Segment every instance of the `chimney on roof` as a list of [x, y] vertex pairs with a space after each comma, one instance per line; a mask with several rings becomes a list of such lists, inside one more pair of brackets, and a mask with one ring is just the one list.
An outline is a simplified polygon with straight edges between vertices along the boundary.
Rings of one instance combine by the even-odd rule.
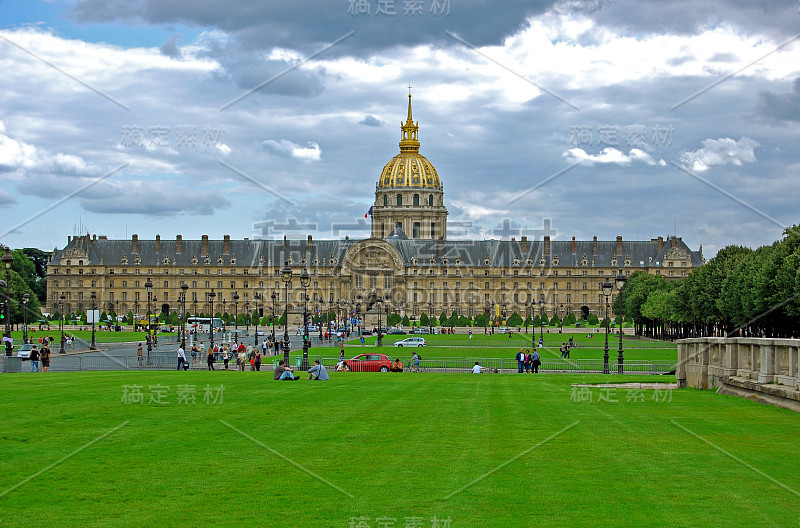
[[657, 251], [660, 253], [664, 246], [664, 241], [663, 236], [660, 236], [656, 239], [655, 239], [657, 242]]
[[182, 234], [181, 236], [180, 234], [176, 236], [176, 253], [182, 253], [183, 245]]
[[288, 247], [288, 244], [287, 237], [288, 236], [284, 235], [283, 240], [283, 246], [284, 248]]
[[201, 252], [200, 252], [202, 256], [208, 256], [209, 254], [209, 239], [208, 235], [202, 235], [201, 240]]
[[161, 244], [161, 242], [160, 235], [157, 234], [155, 238], [155, 249], [156, 253], [160, 252]]
[[593, 236], [593, 246], [592, 252], [593, 250], [593, 255], [596, 256], [597, 254], [597, 236]]
[[138, 245], [139, 241], [138, 238], [138, 234], [133, 234], [132, 237], [131, 253], [138, 253]]
[[511, 237], [511, 241], [514, 242], [515, 241], [515, 237]]
[[100, 235], [98, 238], [98, 240], [108, 240], [108, 237], [105, 235]]
[[620, 255], [620, 257], [623, 253], [623, 249], [622, 236], [617, 236], [616, 239], [616, 255]]
[[522, 236], [521, 239], [521, 249], [522, 253], [527, 253], [528, 249], [527, 238], [527, 236]]
[[678, 240], [679, 240], [677, 236], [674, 236], [670, 238], [671, 244], [671, 248], [676, 248], [678, 245]]
[[95, 233], [93, 236], [93, 241], [96, 241], [97, 240], [97, 236]]
[[551, 239], [549, 235], [545, 235], [547, 236], [544, 236], [544, 246], [543, 253], [545, 256], [549, 256], [551, 252]]
[[230, 248], [231, 244], [230, 243], [230, 235], [224, 235], [223, 240], [223, 254], [229, 254], [231, 253]]
[[313, 241], [312, 236], [313, 235], [308, 235], [307, 238], [307, 250], [308, 252], [312, 252]]
[[438, 238], [437, 245], [437, 255], [439, 259], [443, 258], [443, 239], [441, 236]]
[[572, 236], [572, 254], [574, 255], [576, 252], [576, 237], [574, 236]]

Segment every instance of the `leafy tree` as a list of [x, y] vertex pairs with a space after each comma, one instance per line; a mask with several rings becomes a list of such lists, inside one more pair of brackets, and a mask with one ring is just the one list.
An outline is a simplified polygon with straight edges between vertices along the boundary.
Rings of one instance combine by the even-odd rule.
[[542, 315], [541, 318], [540, 322], [545, 325], [547, 325], [549, 321], [547, 314], [546, 313]]
[[557, 315], [559, 314], [554, 314], [552, 318], [549, 322], [549, 325], [554, 327], [560, 325], [560, 317]]
[[426, 313], [423, 312], [420, 317], [420, 326], [423, 327], [428, 327], [430, 322], [428, 317]]
[[512, 327], [516, 327], [523, 326], [524, 322], [521, 316], [516, 312], [515, 311], [507, 321], [507, 326]]
[[489, 325], [489, 318], [487, 314], [486, 313], [482, 313], [475, 317], [475, 322], [474, 326], [479, 327], [488, 327]]
[[458, 317], [457, 312], [453, 311], [449, 318], [448, 317], [444, 324], [449, 327], [453, 327], [457, 326], [458, 322]]
[[597, 316], [598, 315], [592, 314], [590, 313], [587, 317], [586, 322], [587, 320], [587, 324], [592, 325], [597, 325], [599, 324], [599, 320]]
[[401, 324], [402, 326], [406, 327], [410, 326], [410, 321], [408, 315], [404, 315], [402, 319]]
[[462, 327], [467, 327], [472, 326], [472, 320], [467, 316], [459, 316], [457, 326]]
[[570, 314], [566, 316], [564, 321], [564, 325], [568, 325], [571, 326], [576, 324], [577, 323], [577, 319], [574, 313], [570, 313]]
[[396, 313], [390, 313], [387, 319], [387, 325], [390, 326], [394, 326], [399, 324], [400, 323], [402, 319], [400, 315]]
[[439, 324], [443, 326], [444, 326], [448, 318], [448, 317], [445, 311], [442, 311], [439, 317]]

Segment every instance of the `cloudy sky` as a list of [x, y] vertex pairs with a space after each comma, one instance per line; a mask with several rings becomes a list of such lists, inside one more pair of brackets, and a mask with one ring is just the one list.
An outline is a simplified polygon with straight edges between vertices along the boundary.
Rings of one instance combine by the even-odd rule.
[[445, 190], [450, 238], [496, 238], [540, 233], [547, 224], [558, 238], [643, 239], [675, 233], [710, 257], [727, 244], [761, 245], [779, 238], [784, 226], [797, 223], [800, 199], [800, 3], [786, 0], [634, 0], [560, 1], [420, 0], [196, 1], [123, 0], [4, 0], [0, 5], [0, 216], [0, 242], [15, 247], [62, 248], [68, 235], [88, 232], [120, 238], [224, 236], [316, 238], [367, 237], [364, 215], [371, 204], [380, 170], [397, 152], [410, 83], [423, 153], [437, 168]]

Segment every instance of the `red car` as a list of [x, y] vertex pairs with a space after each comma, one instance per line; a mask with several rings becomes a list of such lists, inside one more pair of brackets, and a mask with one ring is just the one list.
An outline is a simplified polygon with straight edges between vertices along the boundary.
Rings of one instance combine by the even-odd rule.
[[386, 355], [380, 354], [361, 354], [344, 362], [351, 372], [388, 372], [391, 367], [391, 361]]

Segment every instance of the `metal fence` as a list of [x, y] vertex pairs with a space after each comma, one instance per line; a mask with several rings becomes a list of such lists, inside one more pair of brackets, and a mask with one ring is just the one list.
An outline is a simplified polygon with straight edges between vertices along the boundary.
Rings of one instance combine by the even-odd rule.
[[[501, 373], [518, 372], [518, 364], [515, 360], [504, 358], [479, 358], [436, 358], [420, 360], [420, 371], [425, 372], [438, 372], [459, 373], [470, 372], [477, 361], [484, 368]], [[604, 373], [604, 368], [603, 360], [588, 359], [564, 360], [555, 359], [543, 361], [539, 368], [539, 372], [560, 373]], [[624, 362], [623, 367], [623, 374], [645, 374], [658, 375], [672, 373], [676, 368], [676, 363], [667, 361], [646, 361], [639, 360]], [[309, 363], [317, 359], [328, 369], [335, 369], [339, 361], [338, 357], [326, 357], [316, 356], [309, 354]], [[299, 366], [301, 362], [301, 356], [293, 356], [290, 360], [290, 364]], [[617, 365], [615, 361], [609, 363], [609, 373], [618, 373]], [[405, 362], [404, 367], [404, 372], [410, 372], [410, 362]], [[274, 364], [283, 357], [275, 357], [273, 363]]]
[[[153, 355], [149, 358], [143, 357], [141, 361], [135, 356], [85, 355], [76, 354], [63, 356], [55, 355], [51, 356], [49, 371], [54, 372], [87, 371], [151, 370], [168, 370], [177, 368], [177, 358], [173, 355]], [[32, 363], [28, 361], [23, 361], [17, 357], [2, 357], [0, 372], [30, 372]], [[41, 369], [41, 360], [38, 367]]]
[[[76, 354], [64, 356], [52, 355], [49, 370], [53, 372], [86, 371], [153, 370], [172, 370], [177, 368], [177, 359], [173, 354], [165, 355], [152, 355], [141, 360], [135, 356], [81, 355]], [[503, 358], [433, 358], [420, 360], [420, 371], [425, 372], [437, 372], [458, 373], [471, 372], [475, 362], [486, 368], [499, 373], [517, 372], [518, 366], [515, 360]], [[589, 359], [561, 360], [544, 360], [539, 367], [539, 372], [552, 373], [603, 373], [604, 365], [602, 360]], [[624, 363], [623, 374], [665, 374], [673, 372], [677, 366], [674, 362], [630, 361]], [[16, 357], [2, 357], [0, 372], [30, 372], [31, 363]], [[319, 359], [326, 368], [335, 369], [339, 361], [338, 357], [323, 357], [309, 354], [309, 362]], [[283, 356], [265, 357], [264, 368], [277, 363]], [[293, 356], [289, 362], [293, 365], [300, 366], [301, 356]], [[610, 373], [617, 373], [617, 362], [609, 362]], [[192, 368], [207, 368], [204, 360], [196, 362]], [[410, 365], [407, 361], [404, 365], [405, 372], [410, 372]], [[235, 369], [235, 360], [230, 363]]]

